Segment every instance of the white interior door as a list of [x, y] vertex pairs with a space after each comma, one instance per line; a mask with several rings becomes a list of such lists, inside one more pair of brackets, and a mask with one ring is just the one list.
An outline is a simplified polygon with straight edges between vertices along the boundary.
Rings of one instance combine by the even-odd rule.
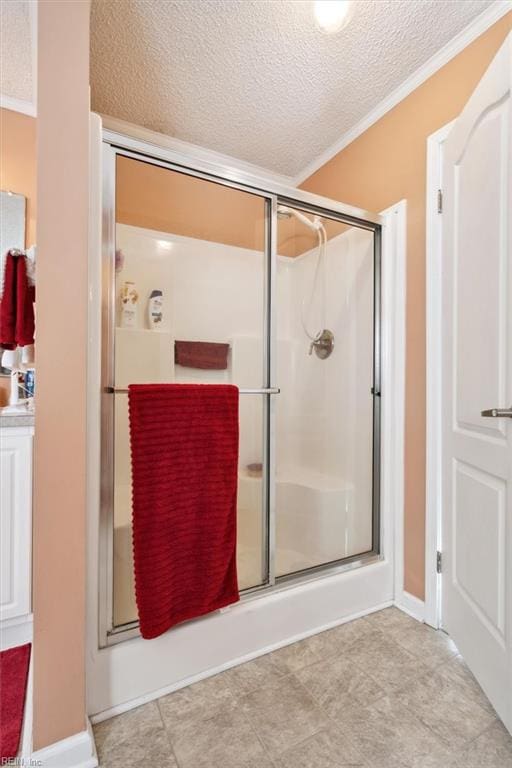
[[482, 410], [512, 406], [512, 289], [511, 76], [511, 41], [508, 37], [454, 125], [444, 145], [443, 176], [443, 414], [442, 478], [443, 490], [443, 624], [509, 730], [512, 725], [512, 418], [480, 415]]

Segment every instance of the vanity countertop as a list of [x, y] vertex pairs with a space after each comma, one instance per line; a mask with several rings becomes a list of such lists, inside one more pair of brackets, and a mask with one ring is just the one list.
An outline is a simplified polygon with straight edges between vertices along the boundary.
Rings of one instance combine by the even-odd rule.
[[0, 428], [34, 426], [34, 414], [29, 413], [23, 414], [2, 413], [2, 409], [0, 409]]

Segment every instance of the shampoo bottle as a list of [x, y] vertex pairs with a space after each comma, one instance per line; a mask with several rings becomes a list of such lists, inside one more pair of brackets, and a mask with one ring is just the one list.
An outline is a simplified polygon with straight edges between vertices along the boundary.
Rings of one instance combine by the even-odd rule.
[[137, 324], [137, 309], [138, 295], [134, 282], [126, 281], [123, 285], [121, 291], [121, 327], [126, 328], [134, 328]]
[[150, 329], [156, 329], [161, 327], [163, 318], [163, 291], [155, 289], [151, 291], [148, 303], [148, 323]]

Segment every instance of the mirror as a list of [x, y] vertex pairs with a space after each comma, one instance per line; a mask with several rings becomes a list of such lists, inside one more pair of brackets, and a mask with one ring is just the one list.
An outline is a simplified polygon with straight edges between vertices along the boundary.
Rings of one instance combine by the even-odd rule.
[[1, 209], [0, 226], [0, 250], [2, 261], [7, 251], [14, 248], [21, 249], [25, 249], [25, 222], [26, 200], [25, 196], [7, 191], [0, 191], [0, 205]]
[[[25, 249], [25, 230], [26, 200], [25, 196], [8, 191], [1, 190], [0, 193], [0, 296], [3, 291], [3, 281], [4, 275], [5, 257], [8, 251], [12, 249]], [[0, 375], [10, 375], [10, 371], [4, 368], [0, 368]]]

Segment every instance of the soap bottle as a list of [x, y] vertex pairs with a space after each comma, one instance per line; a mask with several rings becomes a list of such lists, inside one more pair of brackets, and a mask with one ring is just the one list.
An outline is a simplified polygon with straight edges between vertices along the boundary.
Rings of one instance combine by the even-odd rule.
[[127, 281], [123, 283], [121, 291], [121, 327], [126, 328], [132, 328], [136, 327], [137, 321], [137, 309], [138, 295], [134, 282]]
[[154, 288], [151, 292], [148, 302], [148, 320], [149, 328], [154, 330], [161, 327], [163, 318], [163, 291]]

